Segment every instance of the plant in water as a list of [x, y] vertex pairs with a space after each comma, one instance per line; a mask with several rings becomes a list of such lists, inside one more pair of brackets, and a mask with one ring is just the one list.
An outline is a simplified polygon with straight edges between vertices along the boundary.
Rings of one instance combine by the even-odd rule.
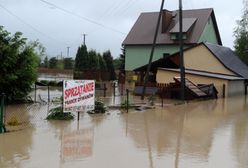
[[59, 106], [55, 108], [54, 108], [50, 110], [49, 109], [49, 114], [46, 119], [49, 120], [72, 120], [74, 119], [74, 115], [72, 113], [68, 112], [69, 113], [64, 113], [62, 108], [63, 107]]
[[155, 99], [156, 101], [156, 97], [153, 93], [152, 95], [148, 96], [147, 100], [148, 98], [148, 102], [150, 105], [154, 105]]
[[100, 100], [95, 100], [95, 109], [93, 111], [89, 112], [90, 114], [95, 113], [105, 113], [106, 112], [106, 108], [104, 103]]
[[126, 109], [128, 106], [128, 110], [131, 106], [130, 102], [125, 99], [121, 104], [121, 109]]

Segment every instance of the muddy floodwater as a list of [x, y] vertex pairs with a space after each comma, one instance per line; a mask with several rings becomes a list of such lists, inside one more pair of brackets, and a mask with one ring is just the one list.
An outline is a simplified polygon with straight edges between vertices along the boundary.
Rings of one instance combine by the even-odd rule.
[[0, 134], [0, 168], [248, 168], [248, 100], [244, 97], [234, 97], [227, 99], [223, 99], [194, 102], [178, 105], [167, 105], [162, 108], [158, 106], [154, 109], [143, 111], [130, 110], [129, 113], [123, 113], [118, 110], [112, 110], [105, 114], [95, 115], [81, 114], [79, 124], [76, 120], [67, 122], [59, 121], [48, 121], [44, 120], [42, 115], [26, 128], [18, 131]]

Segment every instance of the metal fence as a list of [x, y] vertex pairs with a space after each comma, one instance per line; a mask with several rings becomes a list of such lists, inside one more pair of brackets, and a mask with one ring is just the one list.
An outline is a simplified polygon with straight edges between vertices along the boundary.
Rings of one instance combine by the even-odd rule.
[[[60, 106], [62, 102], [61, 100], [62, 96], [62, 89], [54, 87], [50, 89], [49, 97], [48, 94], [47, 87], [38, 86], [36, 92], [31, 92], [30, 97], [37, 102], [25, 104], [5, 105], [3, 109], [3, 123], [5, 126], [7, 131], [15, 131], [24, 129], [29, 127], [38, 126], [44, 124], [44, 121], [49, 114], [49, 110], [57, 106]], [[121, 91], [122, 87], [117, 85], [118, 84], [109, 83], [100, 88], [107, 88], [105, 89], [96, 90], [95, 98], [101, 100], [108, 106], [120, 104], [126, 100], [126, 90], [121, 96]], [[136, 104], [134, 96], [130, 94], [129, 101]], [[35, 98], [36, 95], [36, 100]]]

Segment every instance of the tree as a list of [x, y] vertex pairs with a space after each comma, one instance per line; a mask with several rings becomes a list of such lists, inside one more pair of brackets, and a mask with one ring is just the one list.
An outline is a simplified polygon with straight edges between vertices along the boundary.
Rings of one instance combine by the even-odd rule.
[[119, 83], [125, 83], [125, 48], [122, 48], [122, 53], [120, 55], [120, 59], [119, 57], [120, 62], [119, 71], [118, 77]]
[[235, 39], [234, 44], [235, 52], [240, 58], [240, 59], [248, 65], [248, 0], [243, 0], [244, 7], [243, 9], [243, 13], [241, 18], [242, 19], [237, 21], [237, 27], [235, 28], [234, 35]]
[[32, 89], [33, 84], [37, 78], [38, 56], [35, 51], [37, 47], [37, 42], [27, 44], [26, 41], [27, 39], [22, 37], [22, 32], [16, 32], [13, 36], [1, 26], [0, 27], [0, 83], [0, 93], [5, 93], [6, 95], [7, 101], [12, 102], [27, 100], [28, 94]]
[[56, 57], [53, 57], [49, 59], [49, 68], [53, 68], [51, 69], [57, 68], [58, 61]]
[[102, 71], [106, 71], [107, 70], [106, 63], [101, 54], [99, 52], [97, 55], [99, 63], [99, 69]]
[[86, 45], [81, 45], [78, 49], [75, 60], [75, 64], [74, 71], [80, 71], [87, 70], [89, 66], [88, 65], [88, 54]]
[[94, 50], [90, 50], [88, 53], [88, 61], [89, 69], [87, 70], [98, 70], [99, 68], [99, 63], [96, 51]]
[[119, 56], [117, 59], [116, 57], [113, 61], [114, 68], [115, 70], [119, 70], [119, 68], [121, 64], [121, 58]]
[[64, 58], [63, 62], [64, 60], [64, 69], [73, 69], [73, 60], [70, 56], [70, 58]]
[[44, 59], [43, 63], [43, 67], [48, 68], [49, 66], [49, 61], [47, 55]]
[[122, 50], [122, 54], [120, 54], [120, 64], [119, 68], [120, 72], [126, 73], [125, 72], [125, 48], [120, 49]]
[[116, 80], [116, 76], [114, 67], [113, 62], [113, 58], [110, 51], [109, 50], [103, 53], [103, 57], [106, 63], [107, 69], [110, 74], [110, 80]]

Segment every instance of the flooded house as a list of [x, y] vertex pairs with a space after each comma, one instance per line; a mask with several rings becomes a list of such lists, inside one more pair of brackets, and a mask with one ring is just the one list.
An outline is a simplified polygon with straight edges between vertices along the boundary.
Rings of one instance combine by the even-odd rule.
[[[148, 12], [146, 13], [141, 13], [136, 22], [132, 28], [123, 42], [123, 44], [125, 51], [125, 69], [127, 76], [132, 76], [133, 70], [137, 68], [147, 64], [149, 59], [153, 41], [158, 16], [160, 12]], [[222, 43], [217, 24], [213, 8], [209, 8], [207, 9], [203, 9], [183, 10], [183, 28], [184, 48], [188, 48], [193, 46], [202, 42], [207, 42], [215, 44], [222, 45]], [[164, 53], [168, 55], [174, 54], [179, 51], [179, 14], [178, 10], [171, 11], [167, 10], [163, 10], [154, 53], [153, 58], [154, 61], [159, 59], [163, 57]]]
[[[223, 48], [213, 8], [208, 8], [204, 9], [183, 10], [182, 26], [184, 54], [186, 72], [186, 83], [194, 86], [195, 90], [198, 90], [199, 94], [205, 96], [198, 88], [207, 86], [215, 88], [211, 90], [216, 92], [215, 97], [223, 97], [246, 93], [246, 79], [248, 79], [248, 68], [235, 54], [232, 50], [224, 46]], [[179, 55], [179, 17], [178, 10], [173, 11], [163, 10], [155, 48], [153, 56], [153, 60], [149, 76], [149, 82], [157, 84], [169, 84], [175, 82], [177, 83], [177, 89], [179, 89], [180, 85]], [[159, 12], [149, 12], [147, 13], [141, 13], [141, 14], [125, 39], [123, 43], [125, 50], [125, 62], [126, 80], [130, 81], [134, 75], [138, 75], [138, 82], [142, 83], [143, 81], [151, 51], [157, 20]], [[149, 87], [147, 90], [153, 92]], [[141, 88], [138, 88], [139, 92], [141, 92]], [[198, 93], [193, 93], [197, 96]]]
[[[213, 84], [218, 92], [218, 97], [232, 96], [235, 95], [245, 94], [247, 90], [248, 68], [230, 48], [222, 46], [216, 44], [206, 43], [201, 43], [186, 49], [184, 51], [185, 77], [194, 84], [199, 86], [203, 84]], [[175, 77], [180, 77], [179, 60], [179, 52], [174, 54], [160, 59], [151, 63], [150, 82], [161, 83], [171, 83], [175, 82]], [[134, 69], [139, 76], [142, 82], [144, 72], [146, 71], [147, 65]]]

